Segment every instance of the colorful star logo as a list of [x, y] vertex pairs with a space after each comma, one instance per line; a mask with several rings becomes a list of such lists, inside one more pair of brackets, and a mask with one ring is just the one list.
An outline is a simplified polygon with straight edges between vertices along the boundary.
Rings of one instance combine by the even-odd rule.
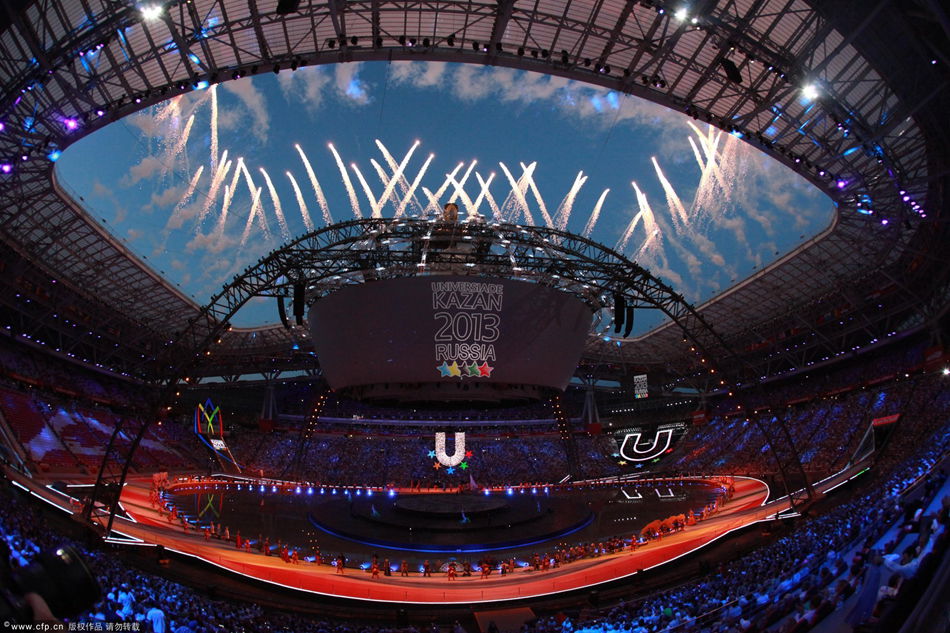
[[473, 455], [472, 451], [468, 450], [466, 451], [465, 452], [465, 458], [471, 458]]
[[449, 474], [454, 474], [455, 472], [455, 468], [453, 467], [447, 467], [446, 469], [446, 473]]
[[437, 470], [438, 470], [441, 468], [441, 464], [438, 462], [434, 462], [433, 464], [433, 468]]
[[430, 450], [427, 455], [428, 455], [429, 458], [435, 458], [436, 456], [435, 452], [434, 450]]
[[482, 365], [478, 366], [479, 374], [477, 374], [481, 377], [490, 377], [494, 367], [488, 365], [487, 361], [483, 361]]
[[465, 470], [469, 467], [468, 466], [467, 462], [464, 462], [464, 461], [459, 464], [459, 468], [463, 469], [461, 470]]
[[449, 366], [450, 375], [454, 377], [461, 377], [461, 371], [456, 361], [452, 361], [454, 362]]
[[466, 374], [469, 377], [480, 377], [480, 371], [478, 366], [473, 360], [471, 363], [465, 366]]
[[436, 368], [440, 373], [440, 377], [447, 377], [451, 376], [451, 370], [448, 364], [444, 360], [441, 365]]

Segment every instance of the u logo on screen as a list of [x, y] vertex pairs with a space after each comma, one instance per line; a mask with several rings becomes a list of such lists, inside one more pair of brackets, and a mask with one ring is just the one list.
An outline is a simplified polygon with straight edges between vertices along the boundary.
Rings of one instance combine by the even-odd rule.
[[438, 431], [435, 435], [435, 456], [438, 462], [444, 466], [449, 467], [454, 467], [460, 464], [465, 458], [465, 432], [454, 432], [454, 439], [455, 443], [453, 455], [449, 456], [446, 452], [446, 434]]
[[647, 461], [656, 458], [669, 448], [672, 440], [673, 429], [665, 429], [656, 432], [651, 444], [647, 445], [641, 445], [641, 432], [631, 433], [626, 435], [620, 448], [620, 454], [625, 460], [638, 462], [641, 461]]

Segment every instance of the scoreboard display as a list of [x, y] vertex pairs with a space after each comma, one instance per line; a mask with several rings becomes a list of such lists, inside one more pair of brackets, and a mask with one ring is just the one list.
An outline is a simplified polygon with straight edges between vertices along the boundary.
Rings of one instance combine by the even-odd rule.
[[442, 400], [455, 391], [476, 398], [502, 397], [507, 386], [529, 387], [538, 390], [563, 390], [572, 376], [586, 342], [593, 315], [592, 309], [576, 296], [548, 286], [517, 280], [476, 276], [427, 275], [369, 282], [341, 288], [318, 300], [309, 312], [310, 327], [320, 364], [332, 389], [370, 394], [370, 386], [387, 388], [387, 394], [415, 397], [430, 392]]
[[649, 397], [648, 380], [647, 375], [636, 375], [633, 377], [634, 383], [634, 399], [644, 399]]

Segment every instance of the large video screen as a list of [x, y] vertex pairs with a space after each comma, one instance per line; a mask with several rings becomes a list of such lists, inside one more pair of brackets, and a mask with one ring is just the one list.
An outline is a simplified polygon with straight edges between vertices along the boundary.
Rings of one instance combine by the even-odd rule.
[[341, 289], [315, 302], [309, 316], [315, 348], [324, 373], [333, 389], [375, 384], [452, 383], [464, 385], [527, 385], [564, 390], [576, 367], [592, 322], [592, 310], [575, 296], [535, 283], [473, 276], [421, 276], [370, 282]]

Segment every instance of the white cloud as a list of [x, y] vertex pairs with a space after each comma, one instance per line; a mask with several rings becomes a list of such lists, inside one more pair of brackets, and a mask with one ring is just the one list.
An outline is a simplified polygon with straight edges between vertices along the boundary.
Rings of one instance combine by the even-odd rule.
[[318, 67], [305, 67], [293, 72], [285, 72], [278, 75], [279, 85], [286, 99], [292, 102], [302, 102], [306, 109], [312, 112], [319, 110], [331, 78], [324, 68]]
[[177, 204], [180, 200], [185, 191], [187, 185], [181, 185], [173, 186], [159, 193], [153, 193], [148, 204], [143, 207], [144, 209], [161, 208], [168, 207]]
[[364, 105], [370, 102], [370, 98], [367, 84], [359, 79], [360, 63], [336, 64], [334, 71], [334, 77], [336, 90], [339, 96], [359, 105]]
[[237, 96], [252, 115], [254, 122], [250, 129], [251, 133], [261, 140], [266, 141], [270, 123], [269, 112], [263, 95], [255, 86], [250, 78], [239, 79], [239, 80], [222, 83], [223, 88]]
[[163, 170], [163, 162], [156, 156], [146, 156], [137, 164], [131, 167], [128, 174], [121, 180], [122, 184], [129, 186], [136, 184], [142, 180], [150, 178]]
[[448, 64], [444, 62], [421, 62], [397, 61], [390, 64], [390, 80], [395, 84], [406, 84], [418, 88], [429, 88], [442, 85], [449, 79]]
[[93, 181], [92, 196], [111, 198], [113, 195], [113, 191], [98, 180]]
[[236, 246], [239, 240], [227, 235], [212, 231], [206, 234], [200, 233], [196, 234], [186, 245], [186, 251], [190, 253], [198, 251], [210, 254], [218, 254]]

